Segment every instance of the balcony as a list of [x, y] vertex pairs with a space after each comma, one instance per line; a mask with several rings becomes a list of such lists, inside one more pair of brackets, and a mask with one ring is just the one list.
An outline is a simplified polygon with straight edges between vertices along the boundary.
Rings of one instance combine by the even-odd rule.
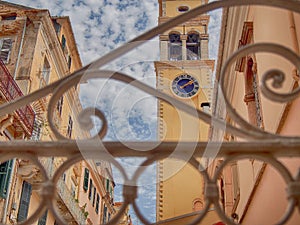
[[[6, 101], [9, 102], [14, 100], [23, 96], [23, 94], [16, 82], [15, 82], [13, 78], [4, 64], [0, 58], [0, 91]], [[27, 134], [29, 136], [30, 136], [33, 130], [34, 121], [35, 117], [35, 113], [33, 109], [30, 105], [27, 105], [20, 108], [15, 111], [15, 115], [19, 120], [23, 129]]]
[[[85, 219], [86, 221], [86, 218], [83, 213], [79, 205], [75, 200], [72, 194], [62, 178], [60, 178], [57, 183], [57, 195], [58, 193], [57, 205], [60, 213], [68, 224], [86, 224]], [[53, 161], [51, 158], [47, 158], [42, 161], [41, 162], [45, 168], [49, 176], [52, 177], [55, 171], [59, 166], [59, 160], [57, 160]]]
[[80, 208], [78, 204], [75, 200], [68, 188], [62, 179], [59, 179], [58, 183], [57, 184], [57, 190], [58, 194], [62, 201], [58, 200], [58, 207], [60, 210], [61, 215], [63, 215], [65, 220], [70, 224], [85, 224], [86, 219]]

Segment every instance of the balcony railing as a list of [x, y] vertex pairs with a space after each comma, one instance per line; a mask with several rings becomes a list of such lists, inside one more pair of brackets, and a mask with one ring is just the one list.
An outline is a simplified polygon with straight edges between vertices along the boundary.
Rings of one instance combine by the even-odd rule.
[[[9, 102], [16, 99], [21, 97], [24, 96], [22, 92], [17, 83], [16, 83], [6, 67], [1, 59], [0, 60], [0, 90], [5, 98], [7, 102]], [[16, 110], [16, 113], [22, 123], [24, 124], [26, 131], [29, 135], [32, 133], [34, 124], [35, 114], [33, 108], [29, 105], [25, 105]]]
[[68, 188], [62, 179], [60, 178], [57, 183], [57, 191], [60, 197], [65, 205], [67, 209], [71, 214], [74, 219], [77, 223], [78, 224], [85, 224], [85, 221], [86, 219], [78, 204], [70, 192]]
[[[56, 189], [59, 197], [62, 201], [64, 210], [67, 210], [69, 215], [75, 220], [77, 224], [85, 224], [86, 219], [79, 205], [75, 200], [69, 189], [61, 177], [58, 180]], [[53, 176], [55, 172], [58, 167], [54, 161], [50, 158], [45, 159], [47, 160], [41, 161], [41, 163], [44, 167], [48, 175], [51, 177]]]

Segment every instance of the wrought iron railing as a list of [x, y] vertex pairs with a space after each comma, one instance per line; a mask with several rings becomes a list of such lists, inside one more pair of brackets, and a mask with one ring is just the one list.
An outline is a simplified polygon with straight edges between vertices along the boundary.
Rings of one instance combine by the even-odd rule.
[[[0, 90], [6, 99], [7, 102], [10, 102], [14, 100], [23, 96], [24, 96], [21, 90], [18, 85], [14, 80], [10, 73], [1, 59], [0, 60]], [[30, 105], [29, 104], [27, 105], [19, 107], [21, 108], [16, 109], [16, 113], [26, 128], [30, 136], [31, 132], [32, 134], [35, 116], [35, 115], [34, 111]]]
[[[196, 8], [154, 28], [113, 51], [99, 59], [68, 76], [24, 97], [18, 99], [11, 103], [0, 106], [0, 114], [4, 115], [45, 96], [52, 94], [49, 104], [48, 115], [49, 126], [58, 140], [49, 142], [16, 141], [8, 142], [0, 142], [1, 162], [16, 157], [29, 158], [39, 167], [45, 181], [42, 186], [41, 197], [42, 201], [36, 212], [28, 218], [24, 224], [31, 224], [48, 208], [56, 218], [57, 222], [63, 224], [63, 220], [53, 205], [53, 201], [59, 179], [65, 171], [77, 162], [85, 159], [106, 160], [112, 163], [121, 173], [124, 179], [123, 192], [124, 204], [117, 214], [107, 224], [116, 224], [130, 203], [138, 218], [145, 224], [151, 224], [141, 212], [136, 202], [138, 189], [136, 184], [148, 165], [168, 157], [176, 151], [176, 155], [173, 154], [173, 158], [184, 159], [186, 154], [192, 155], [188, 163], [194, 167], [203, 177], [205, 184], [205, 207], [190, 224], [198, 224], [208, 213], [212, 205], [224, 223], [229, 224], [236, 224], [223, 211], [219, 201], [219, 194], [217, 180], [224, 167], [232, 160], [248, 158], [262, 160], [275, 168], [285, 181], [286, 187], [288, 204], [286, 212], [276, 224], [285, 224], [296, 209], [300, 207], [300, 175], [294, 178], [291, 173], [280, 160], [285, 157], [300, 157], [300, 137], [287, 137], [269, 133], [249, 124], [237, 114], [224, 94], [228, 114], [238, 123], [239, 127], [232, 126], [221, 119], [212, 116], [194, 108], [137, 80], [119, 72], [102, 70], [101, 67], [154, 37], [194, 17], [219, 8], [234, 6], [253, 5], [259, 5], [272, 6], [300, 13], [300, 2], [293, 0], [242, 0], [224, 0], [214, 2]], [[87, 140], [71, 140], [59, 133], [53, 121], [53, 114], [58, 100], [66, 91], [80, 82], [98, 78], [109, 78], [129, 84], [155, 97], [172, 105], [178, 109], [195, 116], [209, 124], [213, 124], [215, 129], [226, 130], [226, 132], [249, 140], [248, 142], [226, 142], [222, 143], [214, 142], [180, 143], [181, 148], [177, 148], [179, 143], [175, 142], [137, 143], [111, 142], [102, 141], [108, 128], [106, 119], [103, 113], [95, 108], [84, 109], [78, 118], [82, 129], [90, 129], [91, 125], [90, 116], [95, 116], [102, 120], [102, 126], [97, 135]], [[220, 74], [221, 89], [225, 94], [224, 77], [226, 70], [237, 58], [246, 54], [261, 51], [277, 53], [290, 61], [300, 70], [300, 61], [299, 56], [283, 46], [275, 44], [253, 44], [241, 48], [231, 56], [225, 64]], [[208, 143], [210, 149], [218, 149], [218, 154], [214, 157], [222, 157], [223, 161], [211, 178], [205, 169], [196, 159], [204, 156]], [[268, 89], [265, 79], [274, 79], [275, 73], [269, 73], [262, 79], [262, 91], [267, 97], [280, 102], [293, 100], [300, 93], [300, 89], [296, 89], [292, 94], [285, 95], [275, 94]], [[50, 178], [39, 161], [37, 157], [66, 157], [67, 159], [56, 171], [54, 176]], [[116, 159], [118, 157], [137, 157], [146, 159], [138, 168], [133, 175], [129, 177], [125, 170]], [[152, 150], [136, 151], [144, 148]]]

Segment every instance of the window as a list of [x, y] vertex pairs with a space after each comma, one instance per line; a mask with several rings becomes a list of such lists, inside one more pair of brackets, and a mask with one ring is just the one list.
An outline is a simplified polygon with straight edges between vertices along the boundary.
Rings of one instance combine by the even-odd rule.
[[11, 172], [12, 168], [13, 160], [10, 160], [5, 162], [1, 164], [0, 165], [0, 197], [5, 198], [7, 197], [7, 192], [9, 184], [9, 180], [11, 176]]
[[94, 208], [95, 202], [96, 192], [96, 188], [94, 186], [93, 193], [93, 200], [92, 205]]
[[235, 161], [231, 166], [232, 177], [233, 191], [233, 198], [234, 202], [238, 202], [240, 197], [239, 194], [240, 196], [240, 191], [239, 176], [237, 164]]
[[55, 20], [53, 20], [53, 23], [56, 33], [59, 34], [61, 29], [61, 25]]
[[26, 220], [28, 213], [29, 206], [30, 202], [31, 192], [32, 194], [32, 188], [30, 184], [24, 180], [22, 188], [22, 192], [20, 202], [17, 219], [18, 222], [22, 222], [22, 221]]
[[76, 196], [76, 188], [73, 183], [72, 185], [71, 183], [71, 193], [74, 199]]
[[169, 35], [169, 60], [181, 60], [182, 58], [182, 42], [180, 38], [180, 34], [178, 33], [172, 33], [170, 34]]
[[9, 62], [12, 46], [12, 39], [10, 38], [4, 38], [0, 39], [0, 56], [1, 60], [5, 63], [8, 63]]
[[189, 7], [187, 6], [180, 6], [177, 8], [178, 12], [182, 12], [181, 13], [189, 11]]
[[106, 190], [108, 193], [109, 189], [109, 179], [106, 179]]
[[90, 179], [89, 188], [89, 190], [88, 197], [90, 201], [92, 196], [93, 184], [92, 179]]
[[103, 223], [106, 223], [107, 221], [107, 209], [106, 205], [104, 205], [103, 214]]
[[57, 110], [60, 116], [61, 116], [62, 112], [63, 105], [63, 101], [64, 99], [62, 95], [57, 104]]
[[100, 197], [98, 193], [97, 192], [96, 206], [95, 210], [98, 215], [99, 212], [99, 205]]
[[86, 167], [84, 171], [84, 177], [83, 188], [86, 192], [88, 188], [89, 176], [89, 171]]
[[63, 181], [66, 181], [66, 173], [63, 173], [62, 177]]
[[42, 70], [42, 77], [44, 80], [46, 85], [47, 83], [48, 85], [48, 83], [50, 79], [50, 70], [51, 70], [49, 62], [45, 56], [43, 67]]
[[72, 135], [73, 121], [70, 115], [69, 118], [67, 130], [67, 135], [70, 139]]
[[63, 51], [64, 50], [66, 46], [66, 40], [64, 35], [62, 35], [62, 42], [61, 43]]
[[48, 209], [39, 220], [37, 225], [46, 225], [48, 211]]
[[70, 70], [72, 62], [72, 60], [71, 56], [68, 56], [68, 66], [69, 70]]
[[203, 209], [203, 204], [201, 200], [202, 199], [196, 198], [193, 202], [193, 211], [199, 211]]
[[33, 129], [32, 133], [31, 140], [37, 141], [41, 139], [42, 129], [42, 121], [40, 121], [36, 119], [34, 122]]
[[187, 59], [190, 60], [196, 60], [200, 59], [200, 41], [199, 34], [197, 33], [191, 33], [189, 34], [188, 34], [186, 46], [187, 48]]
[[2, 16], [2, 20], [16, 20], [17, 15], [15, 14], [11, 14], [7, 15], [2, 15], [1, 18]]

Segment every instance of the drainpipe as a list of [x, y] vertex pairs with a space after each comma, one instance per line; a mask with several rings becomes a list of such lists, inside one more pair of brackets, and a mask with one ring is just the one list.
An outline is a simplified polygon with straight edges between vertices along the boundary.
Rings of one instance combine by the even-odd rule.
[[16, 78], [18, 69], [20, 61], [22, 49], [23, 48], [23, 44], [26, 30], [27, 16], [24, 21], [23, 32], [22, 31], [22, 36], [20, 44], [20, 46], [19, 50], [16, 64], [14, 74], [14, 81]]
[[6, 224], [6, 220], [8, 209], [10, 197], [10, 193], [12, 188], [13, 178], [14, 173], [15, 175], [14, 171], [16, 166], [16, 160], [14, 157], [12, 164], [12, 168], [11, 173], [8, 184], [9, 183], [7, 192], [7, 196], [5, 201], [4, 210], [2, 221], [3, 224]]
[[[298, 56], [300, 52], [299, 47], [298, 37], [297, 36], [295, 24], [295, 20], [293, 12], [289, 12], [289, 16], [290, 30], [292, 41], [293, 47], [295, 51], [295, 52]], [[293, 77], [297, 83], [299, 80], [299, 74], [297, 72], [297, 68], [294, 68], [292, 72]]]

